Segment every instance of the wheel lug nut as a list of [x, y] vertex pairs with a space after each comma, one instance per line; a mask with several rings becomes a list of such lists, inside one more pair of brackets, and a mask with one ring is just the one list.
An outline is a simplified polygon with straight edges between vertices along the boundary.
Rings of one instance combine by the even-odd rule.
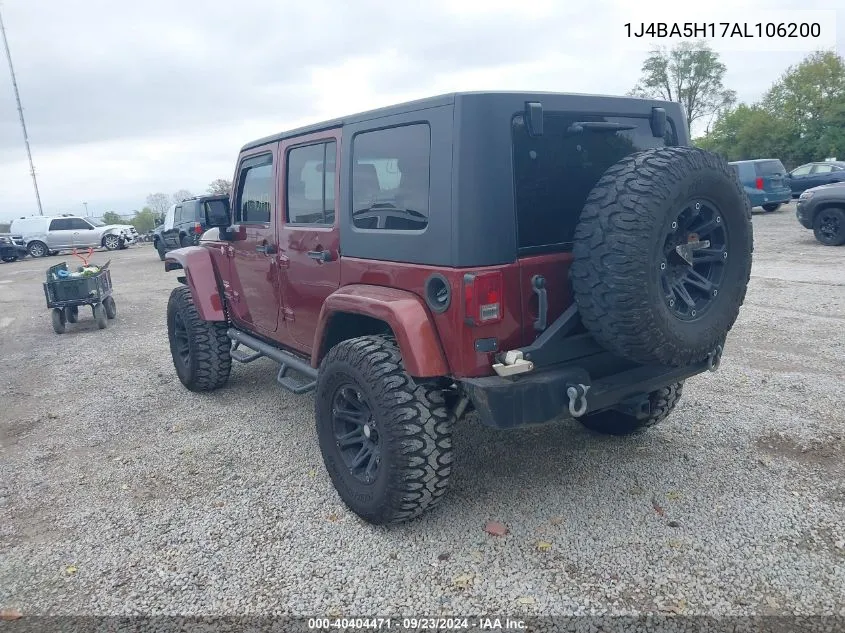
[[660, 268], [661, 270], [665, 270], [666, 266], [666, 264], [665, 263], [661, 263]]
[[723, 259], [727, 259], [728, 254], [726, 253], [728, 252], [724, 252], [723, 255]]
[[677, 226], [677, 222], [672, 222], [671, 228], [674, 229], [676, 229], [678, 225]]
[[670, 307], [674, 306], [675, 301], [673, 300], [675, 299], [670, 299], [669, 301], [669, 305]]
[[700, 210], [701, 206], [701, 203], [697, 202], [695, 205], [695, 209], [698, 210]]
[[719, 216], [716, 217], [716, 222], [719, 223], [721, 223], [721, 217]]
[[713, 296], [716, 297], [718, 292], [719, 291], [715, 290], [713, 292]]
[[696, 316], [696, 311], [694, 310], [691, 311], [691, 316]]

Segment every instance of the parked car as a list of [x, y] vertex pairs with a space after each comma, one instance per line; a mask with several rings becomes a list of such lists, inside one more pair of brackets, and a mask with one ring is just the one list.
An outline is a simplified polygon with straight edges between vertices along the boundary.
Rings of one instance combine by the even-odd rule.
[[822, 244], [833, 246], [839, 246], [845, 244], [845, 181], [816, 187], [803, 191], [798, 200], [796, 212], [797, 218], [801, 225], [813, 231], [816, 238]]
[[70, 250], [74, 248], [103, 247], [112, 250], [123, 248], [132, 243], [137, 232], [130, 224], [128, 228], [121, 225], [108, 225], [85, 218], [66, 214], [59, 216], [41, 216], [23, 217], [15, 219], [11, 222], [10, 232], [22, 239], [31, 257], [43, 257], [64, 250]]
[[810, 163], [798, 167], [788, 173], [788, 181], [793, 197], [798, 197], [800, 193], [808, 189], [822, 185], [845, 181], [845, 161], [827, 161]]
[[7, 263], [16, 261], [23, 258], [27, 255], [27, 249], [20, 238], [16, 238], [10, 234], [0, 234], [0, 260]]
[[194, 197], [173, 205], [167, 210], [163, 223], [156, 228], [154, 239], [154, 244], [160, 258], [164, 261], [164, 256], [167, 251], [198, 244], [200, 237], [207, 229], [207, 215], [210, 207], [214, 208], [221, 213], [227, 213], [229, 201], [228, 195], [209, 195]]
[[231, 211], [220, 206], [208, 215], [218, 239], [166, 253], [165, 269], [181, 272], [166, 309], [172, 360], [181, 383], [191, 391], [215, 390], [229, 381], [232, 360], [248, 363], [262, 356], [279, 362], [278, 383], [297, 394], [314, 390], [317, 434], [325, 465], [344, 504], [367, 521], [380, 524], [408, 520], [436, 504], [446, 490], [453, 462], [452, 428], [467, 410], [476, 409], [481, 423], [503, 430], [573, 418], [599, 433], [630, 434], [665, 420], [679, 400], [685, 378], [717, 368], [727, 333], [738, 316], [750, 274], [752, 242], [750, 206], [735, 175], [723, 158], [689, 146], [685, 117], [678, 103], [630, 98], [544, 93], [457, 93], [394, 106], [267, 137], [243, 146], [236, 166]]
[[792, 193], [789, 187], [786, 170], [779, 159], [757, 159], [755, 160], [735, 161], [730, 163], [743, 187], [752, 207], [761, 207], [768, 212], [772, 212], [778, 209], [781, 204], [791, 201]]

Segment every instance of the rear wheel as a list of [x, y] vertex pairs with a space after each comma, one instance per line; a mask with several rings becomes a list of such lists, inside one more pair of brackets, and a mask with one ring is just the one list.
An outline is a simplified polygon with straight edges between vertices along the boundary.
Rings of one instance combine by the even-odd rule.
[[45, 257], [48, 255], [49, 251], [47, 247], [43, 242], [38, 241], [34, 241], [29, 244], [27, 248], [30, 255], [35, 258], [41, 257]]
[[658, 363], [678, 366], [703, 361], [725, 338], [736, 319], [745, 295], [751, 269], [752, 233], [751, 216], [748, 200], [727, 163], [716, 155], [695, 148], [675, 147], [648, 150], [629, 155], [608, 169], [589, 194], [575, 233], [571, 279], [582, 322], [600, 345], [626, 359], [643, 364]]
[[773, 212], [777, 210], [781, 205], [780, 203], [774, 203], [776, 204], [772, 204], [762, 205], [762, 208], [767, 212]]
[[180, 239], [180, 244], [182, 247], [186, 247], [194, 245], [194, 241], [193, 238], [187, 235], [183, 235]]
[[168, 335], [172, 357], [177, 375], [185, 387], [192, 391], [211, 391], [224, 385], [228, 380], [231, 369], [230, 341], [227, 335], [227, 323], [203, 321], [197, 312], [189, 288], [182, 286], [174, 289], [171, 293], [167, 310]]
[[323, 459], [336, 490], [347, 507], [368, 522], [375, 524], [390, 524], [412, 519], [435, 505], [445, 493], [451, 471], [453, 413], [446, 405], [442, 391], [434, 385], [419, 384], [405, 372], [400, 353], [393, 339], [381, 336], [364, 336], [342, 342], [331, 349], [322, 362], [317, 384], [315, 400], [317, 431]]
[[578, 419], [586, 427], [598, 433], [614, 435], [628, 435], [652, 426], [666, 419], [680, 399], [683, 391], [683, 381], [657, 390], [649, 394], [649, 415], [640, 418], [629, 414], [614, 410], [601, 411]]
[[814, 234], [817, 240], [824, 245], [835, 246], [845, 244], [845, 210], [837, 208], [827, 208], [818, 212], [814, 220]]
[[66, 327], [66, 319], [65, 314], [63, 309], [59, 308], [54, 308], [51, 313], [51, 318], [52, 324], [54, 331], [58, 334], [64, 334]]

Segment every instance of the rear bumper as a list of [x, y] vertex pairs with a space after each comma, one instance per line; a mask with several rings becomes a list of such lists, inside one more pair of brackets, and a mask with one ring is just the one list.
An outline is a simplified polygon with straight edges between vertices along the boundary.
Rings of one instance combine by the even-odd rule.
[[707, 371], [711, 367], [707, 360], [698, 364], [681, 367], [651, 366], [641, 366], [593, 380], [585, 368], [574, 366], [529, 373], [509, 378], [497, 376], [462, 380], [463, 387], [485, 425], [500, 429], [508, 429], [541, 424], [557, 419], [570, 417], [567, 387], [574, 385], [588, 386], [586, 413], [591, 413], [640, 399], [657, 389]]
[[761, 206], [765, 204], [773, 204], [789, 202], [792, 198], [792, 194], [791, 189], [786, 188], [772, 191], [764, 190], [746, 190], [751, 206]]

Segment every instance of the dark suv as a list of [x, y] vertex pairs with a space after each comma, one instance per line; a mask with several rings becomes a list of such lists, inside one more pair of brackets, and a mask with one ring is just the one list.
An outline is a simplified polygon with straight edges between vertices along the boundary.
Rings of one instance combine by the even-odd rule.
[[389, 107], [256, 140], [243, 147], [235, 169], [231, 213], [213, 214], [208, 224], [218, 227], [217, 240], [167, 253], [165, 270], [184, 269], [166, 309], [170, 346], [178, 377], [189, 390], [212, 390], [227, 384], [232, 360], [246, 363], [265, 356], [279, 362], [278, 383], [298, 394], [314, 390], [317, 433], [325, 465], [342, 501], [365, 520], [381, 524], [410, 519], [436, 503], [445, 492], [453, 464], [452, 429], [466, 412], [475, 409], [482, 423], [503, 430], [573, 417], [594, 431], [626, 435], [664, 420], [679, 400], [685, 378], [718, 368], [726, 335], [737, 317], [751, 270], [752, 232], [749, 202], [727, 162], [714, 155], [688, 146], [687, 127], [679, 104], [630, 98], [543, 93], [458, 93]]
[[190, 198], [171, 206], [165, 215], [163, 222], [157, 225], [153, 235], [154, 245], [162, 261], [167, 251], [191, 245], [198, 245], [200, 236], [208, 229], [207, 219], [210, 208], [215, 213], [228, 213], [228, 195], [211, 195]]

